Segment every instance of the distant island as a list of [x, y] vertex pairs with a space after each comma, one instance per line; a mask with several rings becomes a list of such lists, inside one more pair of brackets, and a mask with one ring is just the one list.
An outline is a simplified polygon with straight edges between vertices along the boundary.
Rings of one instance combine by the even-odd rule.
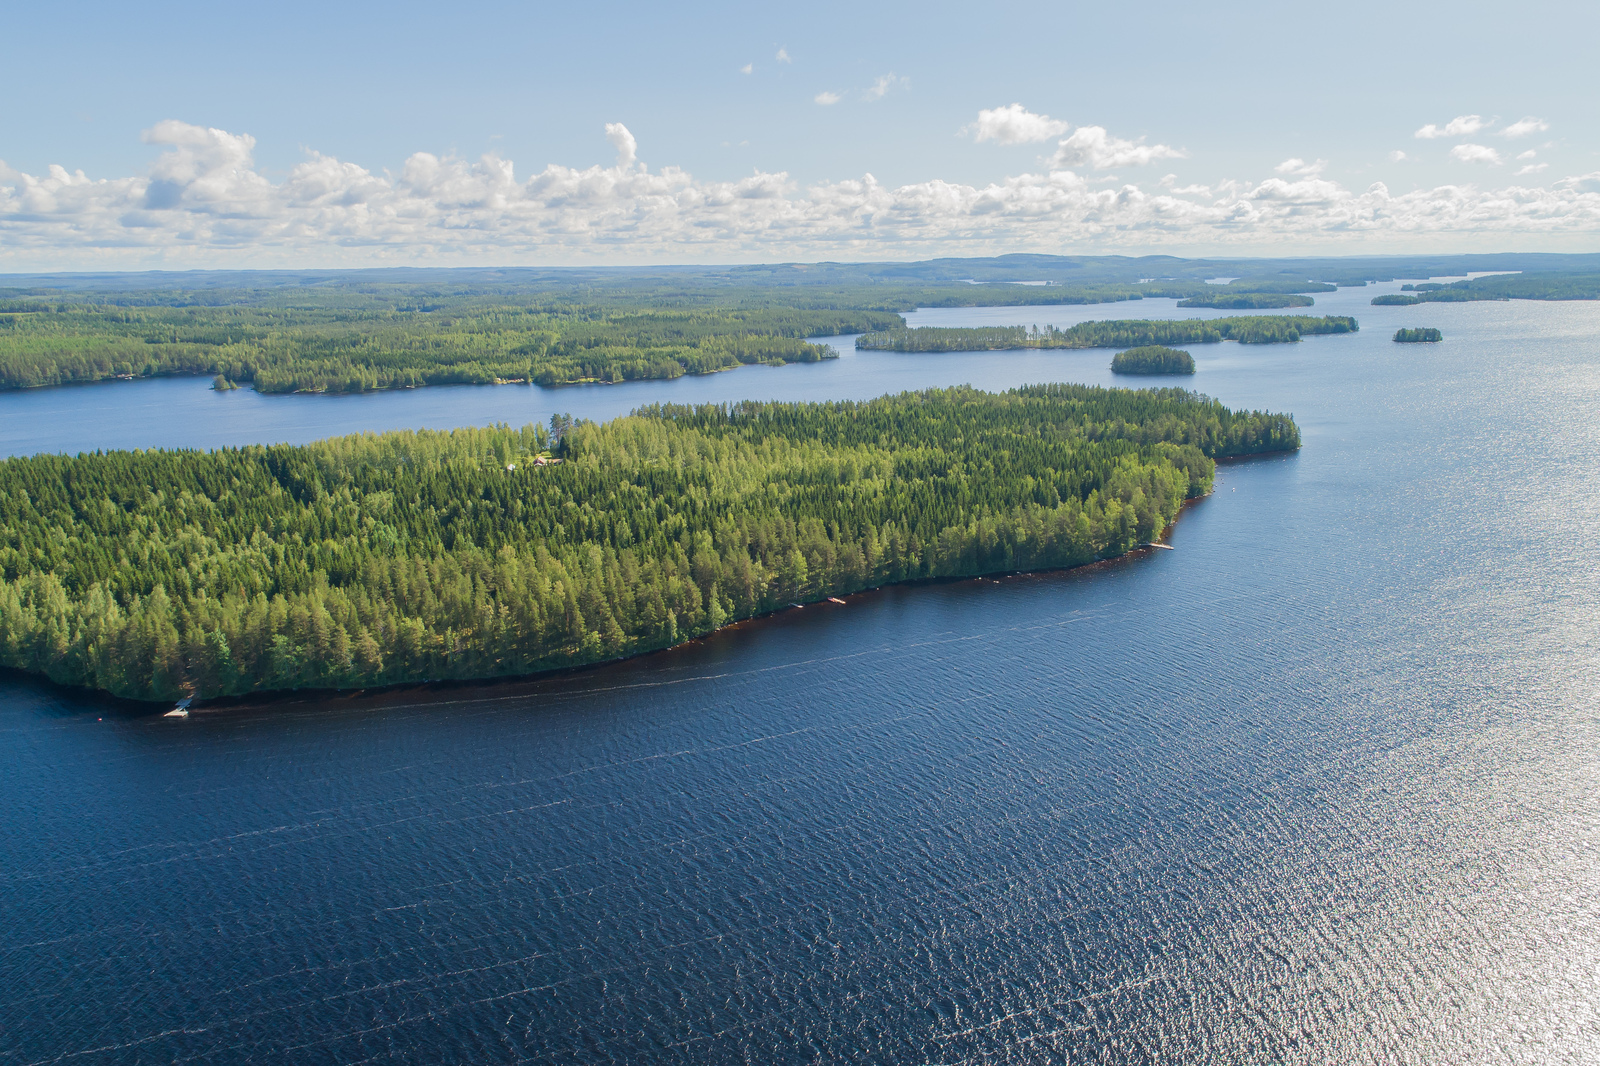
[[1131, 390], [1043, 384], [994, 395], [966, 388], [908, 393], [867, 402], [654, 406], [603, 425], [555, 418], [552, 431], [539, 426], [364, 434], [299, 446], [252, 446], [211, 452], [146, 450], [0, 460], [0, 499], [6, 506], [0, 550], [0, 665], [145, 701], [305, 688], [341, 689], [442, 679], [522, 675], [656, 650], [776, 609], [895, 582], [1078, 565], [1122, 554], [1160, 535], [1187, 499], [1210, 490], [1215, 458], [1298, 448], [1299, 430], [1287, 415], [1235, 411], [1183, 389]]
[[1269, 309], [1313, 306], [1315, 301], [1311, 296], [1290, 294], [1257, 292], [1253, 293], [1226, 293], [1191, 297], [1178, 301], [1177, 306], [1183, 308], [1249, 309]]
[[1500, 274], [1449, 283], [1427, 282], [1403, 285], [1403, 292], [1374, 297], [1371, 304], [1382, 306], [1401, 306], [1432, 302], [1470, 302], [1518, 299], [1560, 301], [1600, 299], [1600, 273], [1552, 273]]
[[1441, 331], [1436, 328], [1401, 328], [1394, 334], [1393, 341], [1401, 343], [1422, 343], [1442, 341], [1443, 337]]
[[1072, 349], [1206, 343], [1234, 340], [1248, 344], [1297, 342], [1305, 335], [1356, 332], [1360, 327], [1355, 319], [1345, 316], [1321, 316], [1268, 315], [1184, 320], [1116, 320], [1081, 323], [1065, 329], [1013, 327], [950, 328], [938, 327], [905, 328], [861, 334], [855, 341], [857, 349], [908, 352], [932, 352], [1030, 349]]
[[1189, 352], [1158, 345], [1148, 345], [1129, 349], [1115, 355], [1110, 365], [1112, 372], [1118, 374], [1147, 375], [1191, 374], [1195, 373], [1195, 363]]

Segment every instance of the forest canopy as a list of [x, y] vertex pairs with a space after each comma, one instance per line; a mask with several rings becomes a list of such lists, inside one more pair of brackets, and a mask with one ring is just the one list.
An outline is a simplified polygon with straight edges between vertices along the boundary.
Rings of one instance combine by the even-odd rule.
[[1426, 282], [1404, 285], [1402, 293], [1379, 296], [1371, 300], [1374, 305], [1409, 305], [1428, 302], [1468, 302], [1518, 299], [1559, 301], [1600, 299], [1600, 273], [1533, 273], [1529, 274], [1500, 274], [1453, 282]]
[[1400, 328], [1394, 336], [1393, 341], [1401, 343], [1426, 343], [1443, 341], [1442, 332], [1436, 328]]
[[0, 664], [138, 699], [374, 685], [525, 674], [660, 649], [781, 606], [899, 581], [1076, 565], [1120, 554], [1161, 534], [1187, 498], [1209, 491], [1216, 457], [1298, 448], [1300, 432], [1288, 416], [1234, 410], [1179, 388], [1138, 391], [1044, 384], [994, 395], [966, 388], [909, 393], [862, 403], [655, 406], [603, 425], [558, 419], [545, 426], [356, 435], [307, 445], [33, 456], [0, 461]]
[[821, 308], [643, 309], [578, 303], [520, 307], [392, 308], [217, 306], [197, 307], [125, 306], [63, 303], [44, 311], [0, 313], [0, 388], [173, 374], [208, 374], [234, 383], [249, 382], [260, 392], [351, 392], [435, 384], [564, 383], [677, 377], [757, 363], [811, 362], [836, 356], [836, 351], [805, 339], [901, 323], [894, 312]]
[[[921, 307], [1065, 305], [1142, 300], [1149, 297], [1200, 298], [1209, 306], [1265, 307], [1298, 306], [1303, 299], [1272, 294], [1318, 286], [1291, 278], [1242, 279], [1222, 288], [1196, 279], [1033, 285], [996, 283], [935, 285], [888, 279], [872, 283], [741, 284], [716, 276], [605, 274], [562, 286], [536, 272], [530, 279], [424, 284], [306, 275], [299, 284], [268, 285], [275, 275], [244, 272], [208, 277], [217, 287], [113, 290], [89, 285], [0, 289], [0, 389], [167, 375], [197, 375], [266, 392], [350, 392], [444, 384], [561, 384], [671, 378], [758, 363], [771, 365], [827, 359], [836, 353], [813, 339], [905, 327], [902, 313]], [[792, 270], [829, 276], [823, 264]], [[448, 278], [475, 272], [419, 272]]]
[[1177, 307], [1188, 308], [1241, 309], [1275, 309], [1313, 306], [1315, 301], [1312, 297], [1303, 295], [1268, 293], [1232, 292], [1197, 296], [1181, 300], [1177, 303]]
[[1233, 316], [1215, 319], [1090, 321], [1064, 329], [1053, 327], [904, 328], [863, 334], [856, 339], [857, 349], [927, 352], [1029, 349], [1073, 349], [1211, 343], [1227, 339], [1249, 344], [1296, 342], [1304, 335], [1353, 332], [1360, 328], [1356, 320], [1345, 316], [1268, 315], [1264, 316]]
[[1143, 374], [1147, 375], [1190, 374], [1195, 373], [1195, 361], [1189, 352], [1158, 345], [1152, 345], [1133, 348], [1118, 353], [1111, 362], [1111, 372], [1118, 374]]

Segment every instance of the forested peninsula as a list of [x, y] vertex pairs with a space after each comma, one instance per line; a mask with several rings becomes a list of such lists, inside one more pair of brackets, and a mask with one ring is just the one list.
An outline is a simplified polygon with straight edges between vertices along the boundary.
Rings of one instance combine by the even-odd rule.
[[964, 328], [927, 327], [895, 329], [861, 334], [855, 341], [857, 349], [909, 352], [929, 352], [1031, 349], [1071, 349], [1212, 343], [1227, 339], [1249, 344], [1297, 342], [1305, 335], [1354, 332], [1360, 328], [1355, 318], [1344, 316], [1322, 316], [1268, 315], [1184, 320], [1118, 320], [1085, 322], [1068, 328], [986, 327]]
[[994, 395], [963, 388], [903, 394], [864, 403], [652, 407], [603, 425], [556, 420], [554, 434], [539, 426], [357, 435], [307, 445], [33, 456], [0, 463], [0, 664], [136, 699], [167, 699], [198, 690], [207, 696], [528, 674], [655, 650], [788, 604], [906, 580], [1077, 565], [1120, 554], [1159, 535], [1187, 498], [1209, 491], [1216, 457], [1298, 448], [1299, 430], [1288, 416], [1230, 410], [1193, 392], [1040, 385]]
[[460, 300], [451, 310], [343, 306], [283, 308], [231, 304], [211, 307], [125, 307], [61, 304], [48, 311], [0, 313], [0, 386], [11, 387], [185, 373], [217, 375], [220, 387], [246, 381], [262, 392], [349, 392], [440, 384], [565, 383], [670, 378], [757, 363], [813, 362], [838, 354], [805, 338], [881, 328], [902, 322], [895, 312], [786, 307], [655, 309], [630, 305], [548, 301], [526, 306], [476, 306]]
[[1432, 302], [1469, 302], [1519, 299], [1557, 301], [1600, 299], [1600, 273], [1535, 273], [1495, 275], [1448, 283], [1426, 282], [1403, 285], [1403, 292], [1373, 298], [1372, 304], [1382, 306], [1401, 306]]
[[[246, 384], [261, 392], [355, 392], [445, 384], [566, 384], [672, 378], [742, 366], [821, 360], [836, 353], [811, 339], [905, 327], [901, 314], [919, 307], [1062, 305], [1142, 300], [1151, 297], [1197, 297], [1211, 306], [1280, 306], [1285, 291], [1328, 288], [1292, 278], [1243, 279], [1222, 287], [1191, 279], [1035, 285], [996, 284], [928, 285], [901, 279], [848, 283], [795, 283], [783, 269], [767, 268], [788, 282], [734, 283], [726, 276], [664, 277], [566, 272], [514, 282], [515, 272], [495, 272], [480, 282], [398, 283], [384, 273], [283, 278], [305, 284], [269, 285], [274, 274], [227, 276], [239, 288], [103, 290], [97, 287], [0, 289], [0, 389], [170, 375], [211, 376], [220, 390]], [[802, 276], [831, 273], [820, 265], [788, 268]], [[478, 274], [462, 270], [438, 275], [446, 279]]]

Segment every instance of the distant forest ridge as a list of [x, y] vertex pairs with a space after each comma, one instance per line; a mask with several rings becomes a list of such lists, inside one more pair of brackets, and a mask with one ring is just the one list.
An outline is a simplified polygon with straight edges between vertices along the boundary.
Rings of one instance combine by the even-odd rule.
[[966, 328], [926, 327], [866, 333], [856, 338], [857, 349], [908, 352], [932, 352], [1040, 349], [1124, 348], [1140, 346], [1206, 343], [1234, 340], [1247, 344], [1294, 343], [1306, 335], [1347, 333], [1359, 330], [1358, 320], [1345, 316], [1320, 316], [1271, 315], [1267, 316], [1232, 316], [1214, 319], [1090, 321], [1066, 328], [984, 327]]
[[1401, 293], [1375, 297], [1371, 302], [1375, 305], [1408, 305], [1431, 302], [1468, 302], [1518, 299], [1559, 301], [1600, 299], [1600, 273], [1544, 273], [1536, 274], [1496, 275], [1448, 283], [1421, 283], [1404, 286]]
[[368, 290], [473, 288], [507, 294], [566, 291], [585, 287], [607, 289], [722, 286], [872, 285], [945, 286], [971, 283], [996, 284], [1045, 281], [1057, 285], [1136, 284], [1145, 279], [1205, 281], [1216, 277], [1287, 278], [1342, 284], [1467, 275], [1480, 272], [1600, 273], [1600, 254], [1494, 253], [1453, 255], [1252, 258], [1148, 256], [1074, 256], [1027, 254], [901, 262], [834, 262], [712, 266], [621, 267], [380, 268], [355, 270], [213, 270], [38, 274], [0, 274], [0, 290], [98, 291], [311, 289], [324, 288]]
[[[1525, 272], [1380, 298], [1383, 303], [1454, 299], [1591, 298], [1600, 287], [1600, 256], [1478, 256], [1360, 259], [1244, 260], [1016, 255], [903, 264], [786, 264], [742, 267], [186, 272], [131, 274], [14, 275], [0, 279], [0, 389], [168, 375], [211, 375], [218, 390], [247, 384], [262, 392], [351, 392], [445, 384], [562, 384], [672, 378], [759, 363], [771, 365], [827, 359], [837, 353], [816, 338], [904, 331], [904, 313], [920, 307], [1087, 305], [1174, 297], [1186, 306], [1249, 310], [1308, 307], [1316, 294], [1381, 278], [1499, 269]], [[1196, 343], [1206, 339], [1149, 337], [1129, 343]]]

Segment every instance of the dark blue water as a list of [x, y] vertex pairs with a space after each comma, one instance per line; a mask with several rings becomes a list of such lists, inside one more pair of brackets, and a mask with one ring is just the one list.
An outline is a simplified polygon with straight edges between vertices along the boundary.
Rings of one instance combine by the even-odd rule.
[[[1198, 346], [1196, 386], [1228, 403], [1293, 411], [1306, 434], [1302, 453], [1223, 467], [1215, 494], [1188, 509], [1162, 551], [1073, 572], [890, 589], [745, 625], [666, 654], [541, 681], [275, 704], [177, 721], [12, 677], [0, 693], [0, 1062], [1023, 1062], [1584, 1063], [1600, 1054], [1600, 304], [1518, 303], [1358, 309], [1363, 333], [1282, 347]], [[556, 392], [557, 409], [605, 413], [659, 396], [860, 395], [945, 381], [1105, 380], [1109, 353], [849, 357], [820, 367], [755, 368], [672, 384]], [[294, 412], [253, 439], [303, 439], [293, 422], [328, 398], [219, 397], [164, 382], [53, 393], [98, 397], [172, 388], [175, 402]], [[348, 403], [311, 435], [417, 416], [379, 402], [452, 404], [420, 391]], [[10, 438], [69, 448], [47, 424], [11, 421], [43, 392], [0, 408]], [[1440, 326], [1444, 344], [1395, 346], [1387, 338], [1398, 324]], [[487, 405], [541, 390], [454, 390]], [[1371, 291], [1319, 299], [1319, 311], [1362, 305]], [[989, 311], [924, 313], [971, 323]], [[104, 417], [103, 438], [137, 431]]]

